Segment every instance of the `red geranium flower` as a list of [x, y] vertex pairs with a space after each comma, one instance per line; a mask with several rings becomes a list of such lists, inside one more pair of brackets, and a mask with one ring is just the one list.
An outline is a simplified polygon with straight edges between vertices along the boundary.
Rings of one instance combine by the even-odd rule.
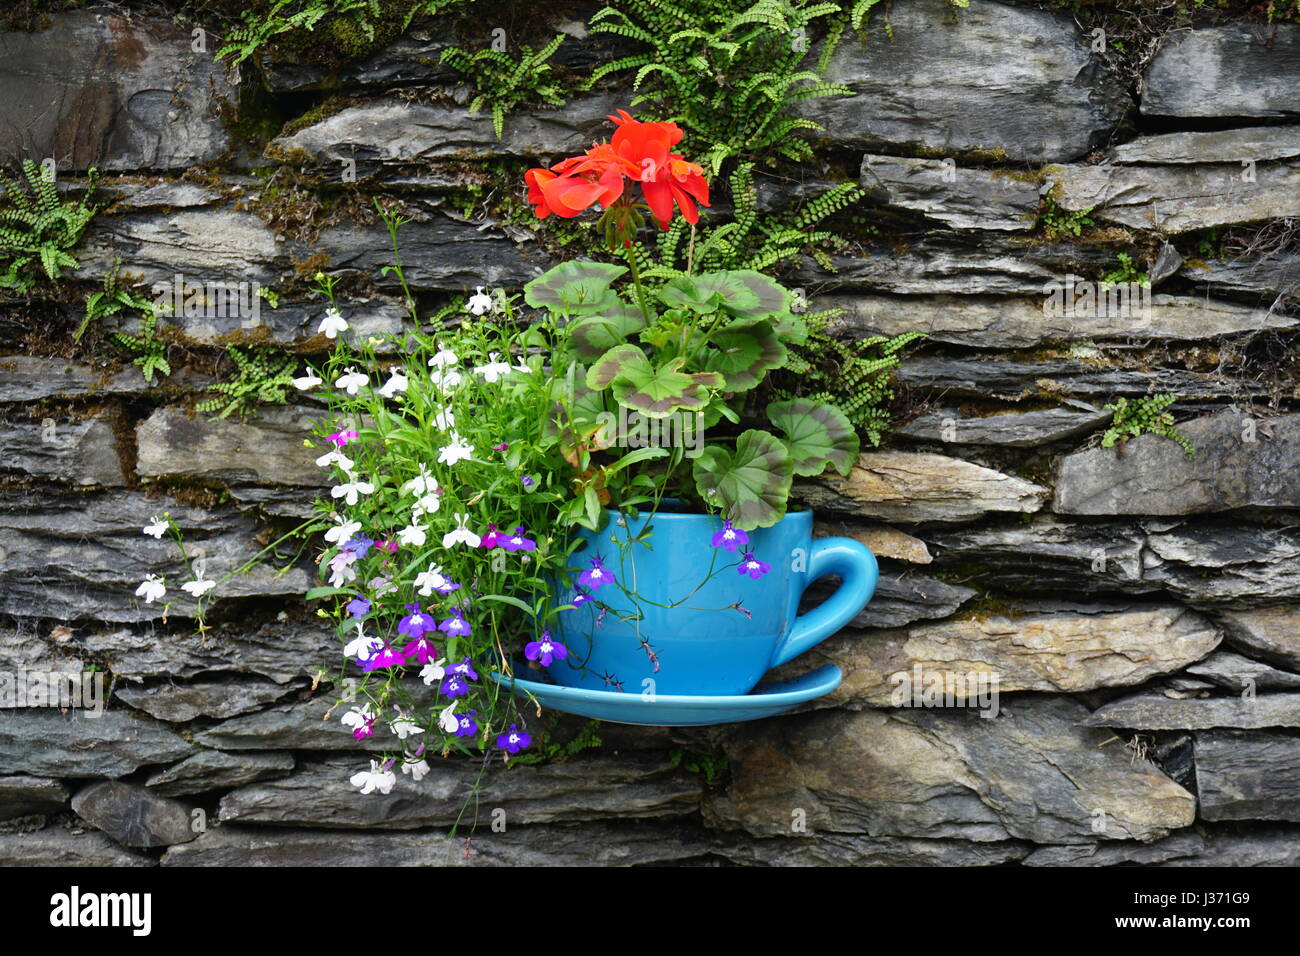
[[621, 201], [630, 204], [624, 193], [624, 178], [640, 183], [646, 203], [661, 229], [667, 230], [676, 204], [689, 224], [698, 222], [696, 203], [709, 207], [708, 186], [701, 167], [670, 151], [685, 135], [674, 122], [640, 122], [621, 109], [612, 119], [618, 127], [610, 142], [595, 145], [581, 156], [571, 157], [547, 169], [535, 168], [525, 173], [529, 201], [540, 219], [552, 214], [571, 219], [598, 202], [605, 210]]

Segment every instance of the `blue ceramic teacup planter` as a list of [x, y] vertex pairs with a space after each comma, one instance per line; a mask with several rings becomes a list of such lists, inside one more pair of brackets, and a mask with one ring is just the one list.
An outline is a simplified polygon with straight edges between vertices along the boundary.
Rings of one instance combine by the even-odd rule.
[[[584, 591], [591, 597], [562, 615], [561, 639], [570, 653], [547, 668], [551, 680], [568, 687], [646, 695], [719, 697], [749, 694], [767, 671], [798, 656], [841, 628], [865, 607], [875, 589], [879, 567], [869, 548], [852, 539], [835, 537], [812, 540], [812, 511], [790, 512], [773, 526], [748, 532], [748, 543], [728, 552], [726, 538], [712, 544], [724, 523], [713, 515], [663, 512], [628, 518], [613, 510], [602, 532], [582, 532], [587, 546], [573, 553], [573, 565], [585, 571], [586, 585], [556, 595], [562, 604]], [[800, 597], [811, 582], [830, 573], [841, 576], [841, 586], [818, 607], [798, 616]]]

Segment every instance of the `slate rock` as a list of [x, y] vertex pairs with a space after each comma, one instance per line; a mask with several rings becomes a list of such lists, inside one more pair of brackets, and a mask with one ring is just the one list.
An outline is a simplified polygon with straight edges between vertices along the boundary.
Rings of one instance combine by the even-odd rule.
[[888, 526], [826, 517], [816, 516], [814, 527], [814, 538], [828, 536], [844, 536], [852, 538], [867, 546], [877, 558], [896, 560], [911, 564], [923, 565], [930, 564], [933, 559], [925, 542], [919, 538]]
[[1111, 162], [1119, 164], [1189, 164], [1262, 162], [1300, 157], [1300, 126], [1259, 126], [1229, 130], [1194, 132], [1179, 132], [1140, 137], [1116, 146], [1110, 154]]
[[832, 661], [845, 673], [841, 687], [817, 701], [819, 706], [910, 706], [932, 679], [952, 689], [957, 706], [985, 706], [972, 695], [1026, 691], [1074, 693], [1104, 687], [1133, 686], [1159, 675], [1173, 673], [1208, 654], [1219, 644], [1220, 633], [1206, 618], [1173, 605], [1155, 605], [1108, 613], [1070, 613], [1038, 614], [1015, 618], [978, 616], [936, 623], [921, 623], [902, 629], [857, 633], [845, 630], [814, 648], [781, 671], [786, 674], [805, 671]]
[[1035, 227], [1039, 202], [1039, 189], [1036, 177], [1019, 175], [1003, 170], [988, 170], [958, 166], [951, 160], [915, 159], [867, 154], [862, 159], [860, 181], [869, 201], [882, 206], [917, 214], [953, 229], [977, 229], [1001, 231], [1029, 231]]
[[733, 863], [750, 866], [808, 867], [843, 866], [917, 867], [948, 866], [973, 867], [999, 866], [1019, 862], [1031, 850], [1027, 844], [1017, 841], [983, 843], [961, 840], [937, 839], [915, 839], [821, 832], [808, 837], [769, 838], [733, 841], [725, 844], [716, 852]]
[[873, 150], [886, 146], [910, 150], [982, 151], [1014, 161], [1057, 161], [1086, 154], [1124, 120], [1132, 105], [1115, 76], [1097, 59], [1091, 58], [1085, 40], [1068, 17], [1046, 11], [977, 0], [955, 14], [945, 0], [921, 0], [893, 8], [888, 18], [877, 16], [869, 23], [865, 44], [845, 35], [822, 79], [848, 85], [857, 96], [806, 100], [797, 112], [822, 124], [836, 144]]
[[1094, 430], [1111, 421], [1114, 413], [1103, 409], [1083, 410], [1090, 406], [1080, 403], [1085, 408], [1063, 407], [1025, 412], [1012, 411], [981, 417], [969, 417], [952, 408], [941, 409], [915, 419], [896, 430], [897, 434], [913, 439], [961, 445], [988, 445], [1023, 448], [1035, 447], [1078, 436]]
[[0, 60], [0, 85], [7, 95], [0, 102], [0, 163], [16, 165], [21, 158], [54, 157], [60, 169], [84, 170], [92, 165], [103, 170], [182, 169], [220, 157], [230, 147], [230, 134], [219, 116], [234, 95], [225, 70], [209, 53], [192, 51], [190, 30], [165, 20], [98, 10], [51, 13], [38, 31], [4, 33], [4, 56]]
[[145, 765], [172, 762], [187, 756], [196, 748], [163, 724], [141, 715], [110, 710], [95, 718], [84, 711], [71, 711], [65, 714], [49, 709], [27, 709], [16, 711], [0, 711], [0, 765], [10, 771], [67, 778], [98, 777], [118, 777], [131, 773]]
[[[418, 784], [400, 773], [391, 794], [362, 794], [348, 779], [366, 766], [364, 757], [303, 763], [287, 778], [240, 787], [221, 799], [220, 821], [273, 825], [352, 829], [369, 828], [402, 830], [454, 825], [464, 807], [470, 787], [479, 777], [480, 761], [432, 761], [433, 771]], [[537, 823], [568, 823], [609, 818], [630, 819], [669, 819], [689, 816], [698, 811], [702, 781], [659, 754], [623, 755], [617, 758], [605, 756], [489, 772], [482, 781], [483, 789], [475, 798], [480, 807], [503, 808], [508, 827]]]
[[20, 774], [0, 776], [0, 821], [28, 815], [56, 813], [66, 808], [70, 794], [66, 787], [58, 780], [45, 777], [37, 777]]
[[211, 828], [194, 842], [172, 848], [163, 857], [162, 866], [304, 866], [437, 867], [462, 866], [617, 866], [662, 865], [700, 860], [709, 854], [717, 839], [697, 827], [661, 823], [614, 825], [601, 823], [549, 824], [542, 826], [508, 826], [501, 834], [482, 827], [467, 840], [466, 835], [451, 836], [441, 832], [397, 833], [378, 831], [362, 833], [306, 831], [227, 824]]
[[77, 832], [47, 827], [34, 833], [12, 834], [0, 833], [0, 866], [71, 867], [142, 867], [157, 866], [157, 861], [152, 858], [123, 849], [105, 834], [94, 830]]
[[113, 781], [103, 781], [86, 786], [73, 797], [72, 808], [82, 818], [126, 847], [146, 848], [184, 843], [194, 839], [198, 833], [191, 827], [190, 807], [158, 795], [140, 785]]
[[1036, 867], [1059, 866], [1082, 867], [1099, 867], [1123, 865], [1140, 865], [1147, 866], [1165, 863], [1175, 859], [1196, 859], [1206, 850], [1207, 840], [1196, 831], [1174, 834], [1148, 844], [1120, 841], [1093, 844], [1039, 847], [1023, 859], [1023, 865]]
[[[706, 818], [762, 836], [789, 835], [798, 810], [810, 833], [833, 832], [936, 839], [964, 839], [987, 844], [1012, 839], [1055, 844], [1092, 843], [1098, 840], [1153, 840], [1193, 823], [1196, 799], [1149, 764], [1112, 748], [1099, 748], [1106, 732], [1075, 726], [1088, 710], [1065, 697], [1026, 697], [991, 720], [965, 710], [827, 711], [786, 717], [775, 723], [739, 727], [728, 748], [732, 782], [724, 800], [708, 802]], [[1102, 833], [1094, 832], [1094, 820], [1104, 820]]]
[[[102, 363], [99, 367], [84, 363], [40, 356], [9, 355], [0, 357], [0, 402], [32, 402], [48, 398], [100, 398], [110, 396], [138, 396], [148, 391], [157, 392], [159, 385], [149, 386], [135, 366], [123, 368]], [[203, 388], [213, 379], [209, 376], [178, 369], [168, 378], [161, 381], [164, 386]]]
[[1277, 820], [1300, 823], [1300, 738], [1275, 733], [1235, 730], [1202, 731], [1195, 735], [1196, 772], [1201, 816], [1207, 820]]
[[158, 684], [145, 687], [122, 685], [116, 689], [115, 696], [131, 706], [161, 720], [172, 722], [186, 722], [197, 717], [228, 718], [254, 711], [283, 697], [293, 689], [273, 682], [243, 678], [238, 680], [219, 680], [199, 681], [183, 684]]
[[1045, 283], [1037, 299], [987, 298], [965, 295], [927, 296], [887, 296], [841, 295], [819, 297], [811, 303], [816, 310], [844, 310], [828, 324], [832, 330], [853, 339], [879, 335], [894, 336], [907, 331], [921, 331], [934, 341], [979, 348], [1024, 348], [1052, 341], [1160, 338], [1191, 341], [1247, 332], [1294, 327], [1298, 320], [1221, 300], [1145, 293], [1124, 288], [1115, 300], [1096, 300], [1096, 305], [1081, 304], [1082, 279], [1074, 275], [1069, 286], [1064, 282]]
[[136, 473], [143, 477], [178, 475], [234, 481], [322, 488], [331, 484], [329, 471], [314, 464], [321, 451], [303, 446], [315, 425], [326, 417], [323, 410], [301, 405], [287, 405], [264, 409], [251, 421], [228, 419], [217, 421], [174, 407], [161, 407], [136, 427], [137, 453]]
[[1258, 420], [1245, 411], [1225, 410], [1217, 414], [1178, 424], [1196, 451], [1190, 460], [1180, 445], [1160, 435], [1143, 435], [1124, 443], [1122, 448], [1098, 448], [1074, 453], [1057, 462], [1053, 510], [1060, 514], [1112, 515], [1117, 514], [1182, 515], [1249, 507], [1272, 508], [1300, 508], [1300, 414]]
[[1040, 508], [1049, 490], [1024, 480], [966, 461], [937, 454], [891, 451], [862, 452], [847, 479], [834, 474], [815, 483], [796, 482], [796, 493], [815, 509], [904, 523], [965, 521], [995, 512], [1032, 513]]
[[1300, 80], [1300, 25], [1280, 23], [1265, 26], [1244, 22], [1171, 33], [1150, 63], [1143, 78], [1140, 108], [1144, 115], [1187, 117], [1291, 117], [1297, 113], [1296, 87]]
[[1118, 699], [1095, 711], [1083, 724], [1096, 727], [1114, 727], [1137, 730], [1203, 730], [1217, 728], [1256, 729], [1274, 727], [1300, 727], [1300, 694], [1276, 693], [1261, 694], [1253, 697], [1215, 697], [1199, 699], [1171, 699], [1159, 693], [1146, 693]]
[[1217, 685], [1236, 692], [1262, 690], [1300, 690], [1300, 675], [1272, 667], [1266, 664], [1226, 650], [1218, 650], [1201, 661], [1187, 668], [1186, 673], [1207, 679]]
[[259, 781], [286, 776], [293, 770], [295, 763], [292, 754], [248, 752], [233, 754], [204, 749], [147, 779], [146, 786], [153, 792], [170, 797], [186, 796], [245, 785]]
[[1291, 606], [1240, 610], [1226, 610], [1220, 613], [1220, 619], [1225, 628], [1227, 642], [1247, 654], [1293, 671], [1300, 670], [1300, 611]]
[[0, 424], [0, 442], [7, 452], [0, 467], [15, 468], [26, 475], [83, 485], [121, 486], [125, 483], [111, 419], [100, 416], [75, 421], [50, 416], [29, 421]]
[[1173, 235], [1300, 215], [1300, 163], [1282, 161], [1244, 170], [1241, 165], [1168, 166], [1056, 165], [1043, 169], [1060, 209], [1070, 212], [1088, 211], [1092, 218], [1138, 229]]

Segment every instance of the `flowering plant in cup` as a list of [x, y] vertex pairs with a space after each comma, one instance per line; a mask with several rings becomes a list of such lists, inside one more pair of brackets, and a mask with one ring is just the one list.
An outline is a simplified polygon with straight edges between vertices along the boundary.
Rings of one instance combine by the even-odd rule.
[[[638, 595], [604, 556], [583, 554], [579, 529], [600, 530], [611, 511], [654, 514], [667, 498], [718, 516], [717, 531], [700, 543], [704, 578], [729, 572], [744, 587], [764, 576], [772, 565], [748, 548], [748, 532], [781, 520], [794, 475], [818, 475], [829, 467], [846, 473], [857, 452], [857, 436], [840, 410], [798, 399], [756, 403], [766, 376], [807, 333], [787, 289], [756, 271], [695, 274], [652, 287], [640, 279], [631, 254], [627, 266], [586, 261], [564, 262], [527, 284], [521, 297], [476, 291], [457, 326], [349, 342], [347, 317], [335, 297], [335, 279], [318, 273], [319, 292], [330, 302], [318, 331], [336, 343], [326, 360], [295, 380], [296, 388], [324, 400], [328, 410], [310, 440], [331, 486], [303, 531], [316, 537], [319, 585], [306, 592], [330, 623], [341, 650], [336, 715], [357, 739], [372, 742], [377, 755], [351, 779], [362, 792], [389, 793], [402, 773], [417, 781], [431, 771], [430, 758], [455, 752], [518, 755], [533, 742], [527, 713], [491, 674], [566, 660], [565, 617], [583, 604], [603, 609], [606, 594]], [[684, 135], [674, 123], [641, 123], [620, 111], [612, 141], [525, 177], [538, 216], [573, 216], [598, 205], [609, 246], [629, 251], [646, 210], [664, 228], [677, 210], [693, 224], [709, 193], [700, 168], [673, 151]], [[138, 592], [148, 600], [162, 599], [165, 584], [151, 579]], [[403, 219], [384, 214], [395, 241]], [[160, 519], [145, 532], [162, 534], [169, 522]], [[205, 595], [225, 579], [196, 585]], [[756, 416], [772, 428], [745, 427]]]

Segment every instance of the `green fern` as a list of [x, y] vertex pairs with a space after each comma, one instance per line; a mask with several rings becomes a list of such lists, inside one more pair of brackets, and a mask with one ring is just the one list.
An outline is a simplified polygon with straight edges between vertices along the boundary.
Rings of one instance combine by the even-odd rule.
[[1177, 401], [1177, 396], [1167, 393], [1162, 393], [1131, 400], [1121, 396], [1113, 403], [1105, 404], [1105, 408], [1113, 411], [1112, 423], [1103, 434], [1101, 441], [1102, 447], [1110, 447], [1146, 433], [1160, 435], [1176, 442], [1183, 448], [1188, 459], [1194, 458], [1194, 449], [1190, 440], [1177, 429], [1173, 413], [1167, 410]]
[[744, 163], [737, 167], [728, 180], [734, 206], [733, 220], [719, 225], [697, 227], [693, 235], [690, 226], [680, 219], [674, 220], [667, 231], [661, 233], [656, 246], [657, 261], [647, 253], [641, 265], [644, 279], [667, 280], [692, 272], [733, 269], [773, 270], [808, 253], [826, 270], [835, 271], [826, 249], [844, 241], [833, 232], [815, 227], [860, 199], [865, 192], [855, 183], [844, 183], [833, 186], [794, 212], [783, 215], [760, 215], [757, 209], [757, 193], [753, 181], [753, 163]]
[[79, 341], [92, 323], [96, 323], [125, 311], [135, 311], [143, 318], [147, 318], [155, 313], [154, 303], [150, 300], [134, 294], [130, 289], [121, 287], [118, 283], [118, 270], [121, 262], [115, 261], [113, 267], [104, 279], [102, 289], [89, 295], [86, 300], [84, 318], [74, 334], [74, 341]]
[[76, 202], [64, 202], [59, 196], [54, 183], [34, 161], [24, 159], [21, 170], [27, 185], [0, 172], [0, 183], [9, 201], [8, 207], [0, 209], [0, 287], [24, 293], [30, 290], [41, 273], [51, 281], [59, 281], [65, 269], [77, 269], [80, 262], [71, 254], [97, 210], [88, 203], [94, 188], [96, 169], [89, 170], [90, 189], [85, 197]]
[[505, 115], [524, 102], [560, 105], [564, 103], [563, 91], [555, 81], [549, 59], [558, 49], [565, 38], [562, 33], [536, 53], [528, 46], [523, 47], [517, 59], [501, 51], [485, 49], [470, 53], [458, 47], [443, 50], [440, 60], [463, 75], [478, 91], [470, 106], [471, 113], [477, 113], [486, 105], [491, 107], [494, 131], [498, 140], [502, 138]]
[[919, 332], [906, 332], [892, 337], [878, 336], [848, 342], [829, 333], [829, 322], [841, 312], [834, 310], [806, 316], [810, 334], [803, 345], [791, 347], [779, 381], [796, 383], [790, 387], [777, 386], [780, 398], [802, 397], [835, 405], [842, 409], [860, 434], [877, 447], [891, 422], [887, 406], [894, 394], [893, 374], [900, 365], [903, 349], [925, 335]]
[[[818, 71], [802, 68], [811, 45], [810, 34], [822, 21], [840, 12], [838, 4], [790, 0], [683, 0], [678, 4], [661, 0], [622, 0], [615, 6], [605, 6], [588, 23], [591, 33], [606, 33], [635, 41], [647, 49], [602, 65], [593, 72], [589, 87], [612, 73], [631, 73], [637, 95], [631, 103], [660, 119], [678, 122], [689, 130], [696, 147], [692, 157], [716, 176], [730, 160], [805, 161], [812, 158], [811, 146], [801, 130], [822, 131], [820, 124], [791, 114], [791, 107], [804, 100], [852, 93], [846, 86], [822, 82]], [[819, 68], [823, 68], [841, 32], [833, 30], [824, 45]]]
[[156, 333], [157, 313], [153, 305], [145, 300], [139, 300], [145, 303], [140, 334], [114, 333], [110, 337], [114, 343], [130, 352], [135, 354], [134, 364], [140, 367], [145, 381], [151, 385], [154, 383], [154, 375], [160, 371], [165, 377], [171, 374], [171, 367], [166, 358], [167, 345]]
[[197, 411], [209, 414], [220, 411], [212, 416], [219, 421], [237, 412], [243, 418], [261, 404], [285, 404], [298, 362], [294, 357], [274, 348], [262, 348], [245, 352], [234, 346], [228, 346], [228, 353], [235, 366], [235, 372], [232, 378], [208, 387], [219, 396], [197, 404]]

